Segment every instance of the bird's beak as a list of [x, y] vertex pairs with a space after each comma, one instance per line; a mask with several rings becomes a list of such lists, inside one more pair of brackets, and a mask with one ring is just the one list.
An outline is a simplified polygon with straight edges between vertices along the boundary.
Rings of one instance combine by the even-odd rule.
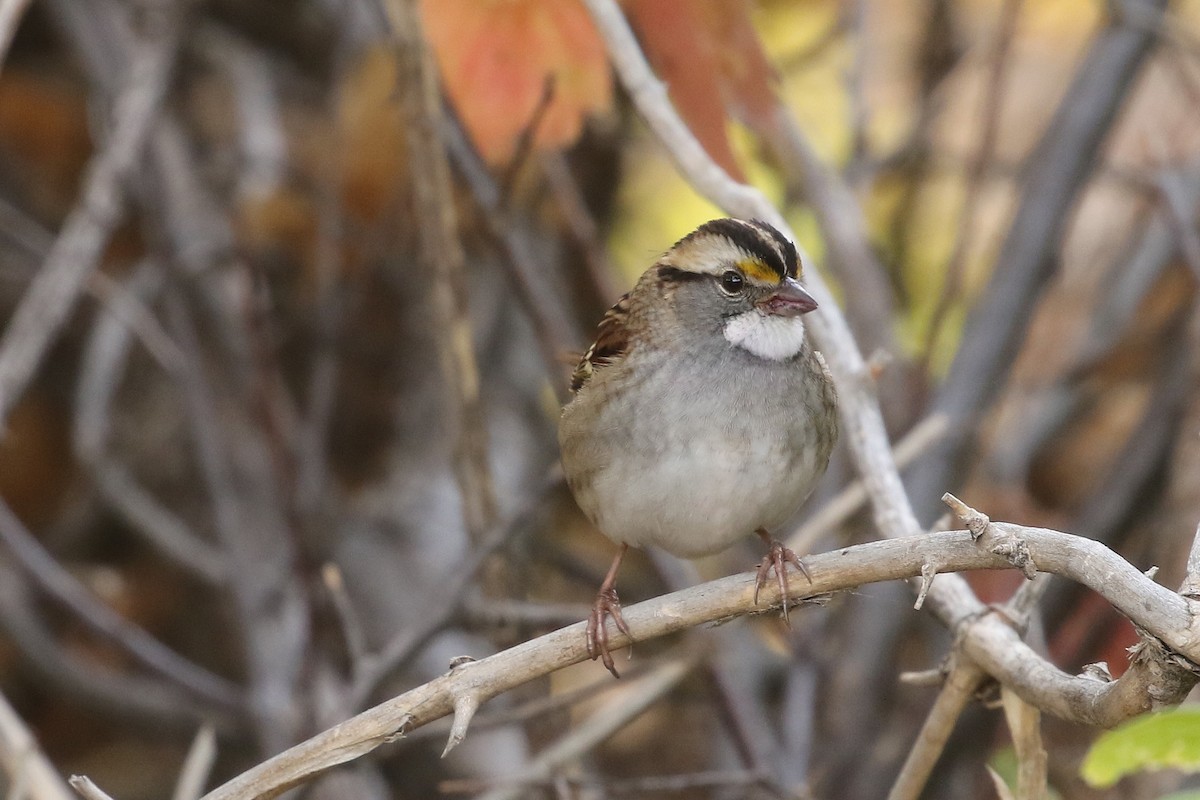
[[794, 279], [789, 277], [784, 279], [775, 292], [757, 303], [759, 309], [765, 313], [772, 315], [791, 318], [813, 311], [818, 307], [817, 301]]

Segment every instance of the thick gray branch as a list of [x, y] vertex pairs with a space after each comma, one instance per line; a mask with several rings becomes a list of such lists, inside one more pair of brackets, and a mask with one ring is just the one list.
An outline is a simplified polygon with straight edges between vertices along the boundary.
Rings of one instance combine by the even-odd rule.
[[[1024, 554], [1043, 571], [1063, 575], [1095, 589], [1138, 625], [1178, 654], [1200, 663], [1200, 623], [1192, 619], [1192, 602], [1155, 583], [1103, 545], [1089, 539], [1047, 530], [993, 523], [994, 532], [978, 542], [964, 530], [868, 543], [806, 558], [813, 584], [792, 581], [793, 599], [811, 597], [879, 581], [914, 577], [932, 563], [940, 572], [1011, 567], [1012, 536], [1018, 537]], [[462, 697], [480, 703], [533, 679], [587, 659], [584, 626], [581, 622], [461, 667], [375, 707], [288, 750], [209, 793], [203, 800], [240, 800], [272, 797], [338, 764], [353, 760], [412, 730], [453, 712]], [[1121, 681], [1109, 684], [1060, 672], [1023, 644], [1018, 634], [993, 615], [964, 626], [966, 654], [985, 671], [1038, 707], [1072, 720], [1107, 724], [1134, 708], [1130, 695], [1146, 695], [1145, 684]], [[754, 606], [754, 575], [742, 573], [630, 606], [623, 613], [636, 642], [759, 610], [780, 600], [773, 590]], [[1146, 648], [1135, 665], [1171, 669], [1172, 654]], [[629, 643], [625, 636], [614, 630], [609, 635], [615, 648]]]

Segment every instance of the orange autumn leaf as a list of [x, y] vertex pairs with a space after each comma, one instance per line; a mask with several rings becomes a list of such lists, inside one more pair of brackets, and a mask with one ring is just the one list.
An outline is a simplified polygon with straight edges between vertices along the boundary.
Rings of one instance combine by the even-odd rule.
[[586, 115], [608, 108], [611, 100], [611, 80], [604, 46], [580, 0], [422, 0], [421, 8], [426, 32], [436, 56], [445, 88], [458, 114], [484, 159], [499, 164], [511, 158], [518, 140], [538, 115], [548, 79], [552, 81], [552, 100], [537, 121], [534, 145], [546, 148], [568, 145], [578, 137]]
[[672, 102], [711, 157], [736, 178], [745, 179], [730, 146], [726, 125], [731, 116], [759, 129], [770, 125], [775, 107], [775, 75], [750, 18], [750, 6], [746, 0], [627, 0], [625, 7], [650, 62], [668, 88]]

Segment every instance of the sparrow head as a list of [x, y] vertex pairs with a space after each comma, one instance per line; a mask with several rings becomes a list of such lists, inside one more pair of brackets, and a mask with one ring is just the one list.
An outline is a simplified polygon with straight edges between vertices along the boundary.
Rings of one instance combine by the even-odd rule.
[[797, 282], [800, 267], [796, 246], [777, 230], [763, 221], [726, 218], [709, 221], [676, 243], [648, 272], [663, 292], [673, 299], [678, 322], [693, 333], [719, 331], [729, 345], [741, 348], [760, 358], [783, 361], [796, 355], [804, 345], [804, 325], [798, 317], [818, 307], [815, 299]]

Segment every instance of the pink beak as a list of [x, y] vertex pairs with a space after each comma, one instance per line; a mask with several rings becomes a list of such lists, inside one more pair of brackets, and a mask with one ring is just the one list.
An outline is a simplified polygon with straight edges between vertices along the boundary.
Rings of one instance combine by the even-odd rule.
[[795, 317], [815, 310], [818, 306], [817, 301], [794, 278], [785, 278], [775, 293], [762, 300], [757, 304], [759, 309], [765, 313], [783, 317]]

